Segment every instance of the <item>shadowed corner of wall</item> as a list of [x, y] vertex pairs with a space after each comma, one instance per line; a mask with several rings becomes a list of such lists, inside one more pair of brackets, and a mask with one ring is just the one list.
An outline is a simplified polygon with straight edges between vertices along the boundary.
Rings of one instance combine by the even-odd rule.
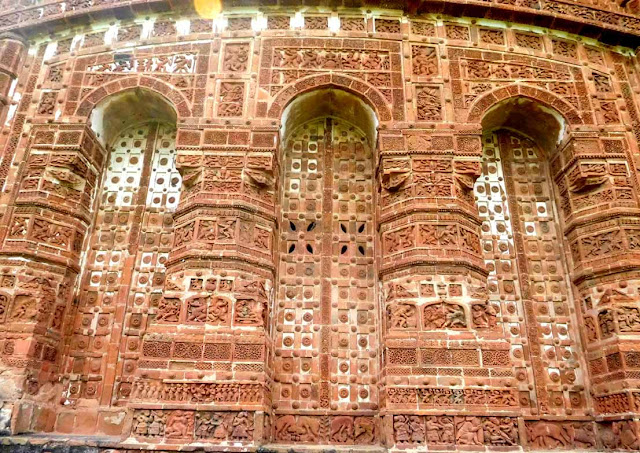
[[152, 121], [162, 123], [177, 124], [177, 113], [171, 102], [159, 94], [147, 89], [137, 87], [132, 89], [126, 90], [107, 97], [93, 108], [90, 119], [91, 128], [100, 142], [104, 146], [110, 145], [118, 134], [123, 130], [141, 123]]
[[482, 121], [483, 131], [487, 132], [500, 129], [509, 129], [527, 136], [544, 149], [547, 156], [551, 156], [565, 136], [566, 130], [566, 123], [564, 119], [558, 112], [531, 99], [523, 97], [515, 97], [504, 100], [492, 107], [485, 115]]

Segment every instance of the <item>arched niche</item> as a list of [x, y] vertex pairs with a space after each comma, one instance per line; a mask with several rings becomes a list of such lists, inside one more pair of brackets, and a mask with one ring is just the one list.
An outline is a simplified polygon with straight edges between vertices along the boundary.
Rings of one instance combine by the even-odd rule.
[[484, 133], [501, 129], [510, 129], [530, 138], [538, 144], [545, 152], [550, 157], [565, 137], [567, 127], [567, 123], [562, 115], [555, 110], [527, 97], [512, 97], [504, 100], [491, 107], [485, 114], [481, 122]]
[[[499, 308], [501, 313], [523, 313], [518, 325], [502, 323], [505, 339], [516, 330], [526, 332], [531, 346], [531, 368], [542, 370], [550, 376], [554, 374], [556, 367], [576, 368], [576, 357], [581, 357], [579, 321], [575, 313], [574, 289], [570, 282], [570, 255], [565, 248], [565, 235], [562, 223], [562, 201], [568, 190], [568, 185], [561, 182], [553, 170], [558, 171], [563, 165], [554, 165], [563, 155], [557, 151], [565, 146], [568, 139], [569, 118], [547, 104], [525, 96], [519, 96], [504, 100], [487, 109], [482, 119], [483, 141], [482, 173], [475, 183], [475, 194], [481, 223], [481, 239], [485, 262], [489, 273], [487, 286], [490, 304]], [[561, 332], [568, 345], [563, 356], [552, 356], [550, 347], [543, 340], [536, 344], [540, 332]], [[550, 397], [554, 390], [554, 385], [539, 381], [528, 401], [537, 400], [541, 406], [555, 404]], [[576, 375], [573, 385], [583, 386], [585, 382], [583, 375]], [[571, 391], [562, 391], [568, 400]], [[516, 339], [512, 344], [521, 347]]]
[[326, 117], [332, 117], [341, 119], [356, 126], [364, 132], [371, 148], [375, 148], [377, 136], [378, 120], [374, 111], [370, 106], [357, 96], [341, 89], [329, 88], [324, 88], [301, 94], [289, 103], [283, 112], [281, 123], [281, 136], [286, 139], [295, 128], [317, 118]]
[[[288, 352], [274, 356], [274, 369], [324, 370], [321, 379], [310, 384], [309, 389], [320, 409], [352, 410], [348, 395], [362, 395], [359, 400], [363, 404], [378, 404], [377, 387], [369, 384], [378, 374], [378, 361], [366, 351], [371, 338], [378, 333], [378, 318], [375, 314], [376, 289], [375, 248], [376, 227], [375, 156], [377, 118], [372, 108], [355, 95], [335, 88], [321, 88], [297, 97], [283, 110], [280, 151], [281, 171], [279, 214], [280, 236], [275, 311], [273, 318], [275, 325], [274, 349]], [[298, 385], [291, 374], [283, 374], [282, 379], [275, 383], [272, 393], [279, 408], [291, 409], [308, 406], [311, 400], [292, 391]], [[349, 323], [354, 327], [340, 336], [340, 348], [350, 349], [361, 368], [359, 372], [351, 372], [348, 364], [331, 355], [328, 329], [338, 323], [345, 325]], [[353, 379], [343, 386], [330, 377], [335, 368], [343, 375], [350, 372]], [[302, 333], [296, 329], [294, 319], [307, 323], [310, 329]], [[310, 353], [317, 346], [318, 354]], [[351, 283], [357, 278], [357, 287]]]
[[[182, 322], [179, 303], [175, 298], [162, 299], [164, 292], [164, 278], [151, 278], [147, 275], [162, 276], [173, 242], [173, 227], [172, 216], [180, 201], [181, 178], [175, 166], [176, 150], [176, 111], [171, 103], [161, 95], [143, 88], [134, 88], [113, 94], [100, 101], [91, 112], [90, 127], [108, 151], [107, 162], [97, 192], [95, 219], [84, 249], [85, 260], [80, 281], [84, 282], [91, 278], [98, 278], [106, 284], [98, 291], [89, 285], [79, 285], [77, 296], [81, 307], [107, 305], [114, 308], [115, 315], [102, 317], [101, 330], [109, 334], [100, 337], [110, 349], [94, 359], [95, 366], [104, 377], [98, 392], [107, 392], [114, 388], [124, 370], [120, 367], [110, 374], [105, 371], [109, 366], [109, 357], [119, 353], [121, 343], [127, 341], [124, 333], [111, 328], [134, 316], [139, 326], [145, 324], [139, 314], [133, 312], [139, 307], [159, 307], [161, 299], [164, 312], [174, 310], [162, 318], [162, 322]], [[90, 317], [98, 317], [102, 314], [81, 309], [76, 314], [75, 325]], [[198, 320], [207, 315], [206, 306], [193, 304], [194, 318]], [[71, 366], [75, 366], [76, 356], [71, 354]], [[99, 394], [110, 400], [116, 396]], [[103, 335], [96, 331], [88, 335], [93, 336]], [[111, 242], [103, 239], [111, 236]]]
[[91, 128], [94, 132], [103, 146], [109, 146], [120, 132], [126, 129], [140, 124], [152, 122], [169, 124], [175, 126], [177, 119], [177, 114], [173, 105], [162, 95], [147, 89], [137, 87], [132, 89], [126, 90], [107, 97], [97, 104], [91, 112], [90, 120]]

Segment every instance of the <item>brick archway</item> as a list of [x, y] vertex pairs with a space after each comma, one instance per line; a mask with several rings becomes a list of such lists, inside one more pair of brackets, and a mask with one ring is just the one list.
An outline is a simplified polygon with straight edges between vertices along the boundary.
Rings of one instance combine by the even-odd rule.
[[186, 97], [173, 86], [161, 80], [152, 77], [141, 75], [143, 76], [132, 76], [110, 82], [94, 90], [86, 96], [77, 108], [75, 112], [75, 116], [87, 117], [96, 105], [109, 96], [132, 89], [139, 88], [144, 88], [162, 96], [172, 105], [178, 116], [178, 120], [192, 116], [190, 104]]
[[528, 85], [518, 84], [513, 84], [508, 86], [498, 88], [487, 93], [475, 100], [469, 109], [467, 118], [467, 122], [472, 123], [481, 123], [485, 116], [493, 107], [506, 100], [519, 97], [528, 98], [537, 102], [557, 112], [572, 126], [585, 124], [585, 121], [580, 113], [571, 105], [553, 93], [549, 91]]
[[326, 88], [334, 88], [343, 90], [353, 94], [360, 98], [372, 108], [380, 122], [392, 121], [393, 117], [392, 114], [383, 95], [373, 86], [362, 81], [342, 74], [324, 74], [322, 75], [312, 76], [302, 79], [286, 87], [277, 94], [270, 107], [268, 113], [268, 117], [273, 118], [280, 119], [285, 108], [296, 98], [300, 95], [314, 90]]

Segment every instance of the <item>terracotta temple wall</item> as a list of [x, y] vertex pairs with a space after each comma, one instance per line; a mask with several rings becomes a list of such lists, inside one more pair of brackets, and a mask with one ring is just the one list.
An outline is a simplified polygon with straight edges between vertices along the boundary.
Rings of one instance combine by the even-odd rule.
[[0, 2], [0, 185], [0, 428], [5, 446], [43, 439], [118, 451], [197, 449], [236, 451], [304, 451], [308, 446], [369, 451], [441, 450], [640, 450], [640, 69], [635, 51], [640, 42], [638, 2], [512, 2], [450, 1], [287, 6], [261, 2], [229, 2], [216, 20], [200, 18], [185, 1], [34, 1]]

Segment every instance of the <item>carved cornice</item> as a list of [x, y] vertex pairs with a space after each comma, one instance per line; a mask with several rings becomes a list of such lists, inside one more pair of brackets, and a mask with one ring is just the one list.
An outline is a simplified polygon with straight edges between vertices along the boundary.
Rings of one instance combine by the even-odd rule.
[[216, 201], [215, 204], [211, 203], [195, 201], [187, 201], [177, 209], [174, 214], [174, 218], [179, 218], [184, 217], [193, 212], [199, 210], [225, 210], [232, 211], [223, 215], [234, 215], [233, 211], [238, 211], [252, 215], [260, 216], [267, 221], [275, 224], [277, 221], [275, 215], [257, 206], [242, 202], [224, 202]]
[[236, 264], [241, 267], [246, 265], [249, 269], [256, 268], [266, 271], [274, 277], [275, 271], [273, 264], [264, 259], [256, 259], [244, 255], [240, 256], [234, 250], [227, 253], [221, 252], [213, 253], [204, 251], [198, 252], [192, 252], [186, 249], [184, 253], [177, 253], [171, 260], [167, 261], [166, 266], [168, 270], [179, 264], [189, 260], [194, 260], [198, 262], [222, 262], [229, 266]]
[[444, 215], [450, 215], [453, 217], [458, 217], [468, 222], [472, 225], [479, 228], [481, 226], [481, 222], [473, 211], [455, 205], [444, 207], [438, 207], [433, 204], [429, 205], [418, 205], [412, 199], [408, 203], [402, 203], [401, 206], [393, 205], [388, 206], [382, 209], [378, 222], [378, 230], [385, 231], [388, 225], [411, 216], [422, 216], [421, 220], [432, 220], [439, 219]]
[[[592, 37], [611, 44], [618, 44], [634, 47], [640, 45], [640, 17], [629, 7], [609, 2], [606, 8], [594, 7], [593, 2], [579, 1], [539, 0], [527, 2], [505, 3], [498, 0], [485, 1], [479, 0], [414, 0], [384, 2], [385, 10], [396, 9], [408, 14], [442, 13], [458, 16], [480, 17], [522, 23], [528, 23]], [[17, 31], [27, 36], [58, 30], [67, 26], [90, 23], [100, 19], [122, 19], [156, 12], [160, 13], [173, 10], [181, 14], [192, 14], [192, 0], [91, 0], [71, 2], [57, 0], [26, 7], [16, 7], [0, 12], [0, 32]], [[325, 1], [313, 2], [311, 6], [344, 7], [379, 7], [381, 3], [366, 0], [344, 1], [338, 3]], [[243, 1], [243, 6], [251, 6], [265, 10], [277, 8], [281, 10], [291, 5], [282, 1], [269, 3], [263, 0]]]
[[380, 280], [383, 281], [389, 278], [389, 276], [410, 268], [425, 267], [437, 268], [452, 267], [468, 270], [474, 274], [482, 276], [486, 278], [490, 273], [484, 268], [481, 260], [450, 258], [434, 259], [430, 257], [418, 257], [410, 257], [405, 260], [400, 260], [390, 265], [382, 265], [379, 271]]

